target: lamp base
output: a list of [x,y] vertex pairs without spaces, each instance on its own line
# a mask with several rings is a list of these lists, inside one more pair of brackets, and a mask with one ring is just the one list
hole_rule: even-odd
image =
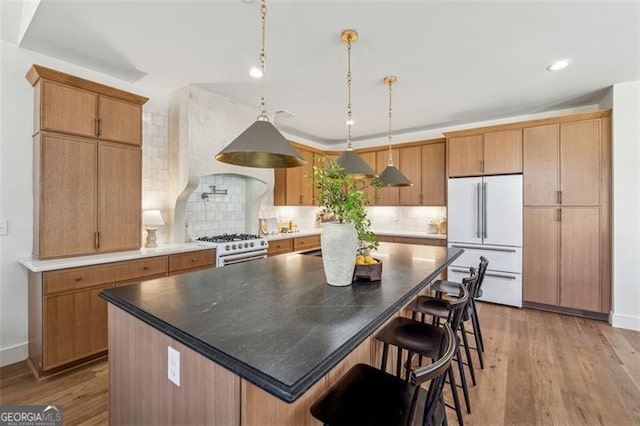
[[154,248],[158,246],[157,242],[157,238],[156,231],[157,233],[157,228],[148,228],[146,229],[147,235],[145,247],[148,248]]

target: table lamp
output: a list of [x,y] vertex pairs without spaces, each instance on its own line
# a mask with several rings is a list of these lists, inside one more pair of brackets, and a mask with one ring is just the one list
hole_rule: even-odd
[[164,222],[160,210],[143,210],[142,221],[146,228],[147,236],[145,247],[148,248],[152,248],[157,247],[157,235],[156,237],[157,226],[164,226]]

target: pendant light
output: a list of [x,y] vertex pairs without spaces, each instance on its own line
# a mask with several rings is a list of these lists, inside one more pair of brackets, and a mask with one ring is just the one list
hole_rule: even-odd
[[348,87],[347,122],[348,127],[347,144],[347,148],[336,161],[344,170],[348,174],[355,178],[370,178],[376,176],[374,170],[352,149],[351,134],[351,127],[353,123],[352,116],[351,89],[351,51],[352,43],[356,41],[358,37],[358,33],[354,30],[349,29],[343,31],[341,35],[342,41],[346,42],[348,47],[348,62],[347,83]]
[[299,167],[307,162],[300,154],[273,125],[266,114],[264,94],[265,80],[265,65],[266,57],[265,50],[266,0],[261,0],[262,36],[261,40],[260,65],[262,73],[261,84],[260,113],[256,121],[232,142],[216,155],[216,160],[226,163],[242,166],[262,168],[278,168]]
[[409,179],[399,170],[394,166],[391,145],[392,147],[392,85],[397,82],[397,76],[386,76],[384,79],[384,83],[388,85],[389,90],[388,123],[388,143],[389,157],[387,166],[378,178],[383,182],[383,186],[394,187],[412,186],[413,185]]

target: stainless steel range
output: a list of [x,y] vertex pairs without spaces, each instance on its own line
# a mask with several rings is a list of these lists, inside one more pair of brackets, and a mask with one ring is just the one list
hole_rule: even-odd
[[253,234],[224,234],[219,236],[203,237],[197,238],[198,244],[215,248],[216,258],[216,267],[220,267],[232,264],[261,259],[266,258],[267,254],[268,243],[265,239]]

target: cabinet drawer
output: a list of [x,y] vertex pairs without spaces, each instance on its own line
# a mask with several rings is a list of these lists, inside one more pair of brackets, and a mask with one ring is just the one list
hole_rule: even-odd
[[294,238],[293,243],[293,251],[297,251],[305,249],[320,247],[320,234],[316,234],[318,235],[313,235],[301,237]]
[[274,255],[291,252],[293,247],[293,239],[289,238],[288,239],[284,239],[272,241],[269,241],[267,252],[269,256]]
[[43,274],[44,293],[48,294],[91,287],[97,285],[127,281],[149,277],[167,272],[167,256],[161,256],[132,261],[117,262],[94,266],[74,268],[55,271],[45,272]]
[[199,251],[176,254],[169,256],[169,272],[172,273],[178,271],[195,268],[214,267],[214,250],[209,249]]
[[424,245],[439,246],[446,246],[446,240],[442,239],[428,238],[408,237],[398,236],[393,237],[395,243],[412,244]]

